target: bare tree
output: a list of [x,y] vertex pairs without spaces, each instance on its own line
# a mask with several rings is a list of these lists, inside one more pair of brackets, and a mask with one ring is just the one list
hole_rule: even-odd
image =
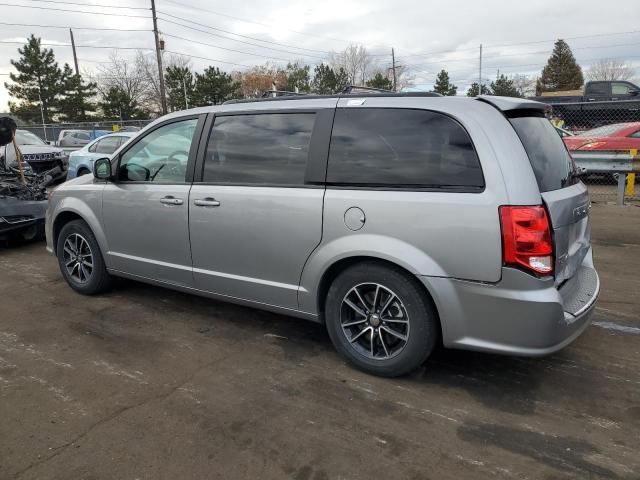
[[610,58],[612,59],[602,59],[592,64],[586,72],[588,80],[612,81],[621,80],[629,80],[634,77],[635,73],[634,69],[628,66],[625,62]]
[[135,66],[140,75],[145,79],[145,88],[141,98],[140,102],[145,108],[154,113],[160,115],[162,111],[162,107],[157,60],[154,53],[147,52],[146,54],[141,50],[137,50],[135,58]]
[[97,68],[98,74],[92,80],[96,81],[99,93],[106,94],[110,89],[115,87],[125,92],[134,101],[140,104],[148,88],[145,76],[139,69],[137,63],[124,58],[120,56],[117,50],[113,50],[109,56],[109,63],[100,64]]
[[525,97],[534,96],[536,91],[536,79],[530,76],[525,75],[521,74],[516,74],[511,78],[513,85],[516,89],[520,96]]
[[353,84],[363,85],[369,76],[372,64],[372,58],[364,46],[351,45],[341,52],[333,53],[330,58],[330,63],[333,68],[343,68],[347,73],[349,77],[349,81]]
[[415,75],[410,71],[409,67],[401,65],[396,67],[397,89],[398,91],[402,91],[404,88],[413,87],[415,83]]

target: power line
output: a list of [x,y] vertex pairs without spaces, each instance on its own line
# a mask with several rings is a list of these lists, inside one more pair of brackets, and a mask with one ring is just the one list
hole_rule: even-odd
[[238,66],[249,68],[251,68],[255,66],[256,65],[250,65],[242,64],[210,58],[198,56],[193,55],[180,52],[165,50],[165,52],[170,53],[177,55],[187,56],[186,57],[198,59],[210,61],[222,63]]
[[267,46],[241,40],[229,37],[204,30],[187,25],[167,19],[160,17],[157,18],[161,21],[176,25],[192,30],[203,33],[215,37],[233,41],[244,44],[254,46],[260,48],[281,52],[299,56],[301,57],[305,57],[324,58],[319,56],[308,54],[304,54],[300,52],[295,52]]
[[110,8],[115,8],[133,10],[150,10],[149,8],[143,7],[134,7],[114,5],[98,4],[89,3],[85,2],[61,1],[55,0],[29,0],[27,1],[48,3],[57,4],[61,4],[76,5],[93,7]]
[[[439,61],[430,62],[410,63],[404,64],[407,66],[417,66],[455,62],[474,60],[478,58],[476,55],[472,57],[466,57],[451,59],[452,60],[443,59]],[[510,54],[506,54],[487,56],[483,56],[483,59],[510,57],[518,56],[518,57],[530,55],[548,54],[549,50],[540,50],[542,51],[525,52]],[[576,47],[571,50],[599,49],[604,48],[612,48],[632,46],[638,46],[640,43],[636,42],[631,43],[608,45]]]
[[202,45],[242,54],[264,58],[282,61],[290,61],[291,59],[282,58],[278,57],[265,56],[265,55],[248,52],[222,47],[212,44],[191,39],[170,34],[166,33],[161,34],[166,37],[170,37]]
[[278,28],[278,29],[296,34],[316,38],[352,44],[355,43],[361,43],[350,40],[332,37],[307,33],[295,30],[278,27],[264,23],[258,22],[227,14],[210,10],[171,0],[163,0],[164,2],[173,4],[184,8],[185,7],[195,10],[211,14],[229,18],[249,24],[257,25],[269,28]]
[[[570,37],[564,37],[563,40],[572,40],[620,35],[633,34],[640,33],[640,30],[633,30],[635,31],[616,32],[585,35]],[[554,42],[558,40],[557,37],[556,39],[546,40],[527,41],[523,42],[504,44],[489,45],[485,47],[486,49],[493,48],[498,48],[516,46]],[[477,50],[477,47],[471,47],[471,48],[447,50],[444,51],[404,55],[399,58],[419,57],[450,53],[455,53],[465,51]]]
[[[77,48],[85,48],[104,49],[127,50],[153,50],[152,48],[144,47],[125,47],[121,46],[99,45],[76,45]],[[69,43],[40,43],[41,46],[69,47],[73,46]],[[10,44],[25,45],[26,42],[8,41],[0,41],[0,44]]]
[[199,23],[192,20],[187,19],[173,15],[163,11],[158,10],[158,13],[185,22],[200,26],[206,28],[248,39],[253,40],[284,47],[289,48],[295,48],[300,50],[304,50],[319,53],[328,54],[332,52],[327,51],[311,49],[284,44],[261,39],[236,33],[226,30]]
[[149,19],[149,16],[136,15],[122,14],[111,13],[90,11],[79,10],[65,9],[50,7],[31,6],[8,3],[0,3],[0,6],[4,6],[13,7],[35,9],[42,10],[59,11],[75,13],[85,14],[113,16],[121,17],[134,18],[140,18]]
[[[498,70],[502,71],[508,69],[527,67],[533,67],[540,68],[544,66],[544,63],[530,63],[526,64],[502,65],[494,65],[484,66],[483,68],[490,70]],[[618,59],[625,60],[633,58],[640,58],[640,55],[636,56],[616,57],[599,57],[583,59],[582,58],[581,62],[594,62],[605,59]],[[456,70],[448,71],[448,73],[465,73],[471,70],[465,70],[460,69]],[[419,70],[415,73],[421,73],[427,75],[433,75],[437,72],[432,72]]]
[[71,28],[75,30],[84,30],[107,31],[112,31],[135,32],[147,32],[152,31],[147,29],[125,29],[115,28],[93,27],[62,26],[49,25],[33,24],[14,23],[6,22],[0,22],[0,25],[13,26],[30,27],[47,28],[66,29]]

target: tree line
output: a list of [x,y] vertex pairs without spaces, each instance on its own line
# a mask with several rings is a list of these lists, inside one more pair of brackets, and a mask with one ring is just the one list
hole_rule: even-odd
[[[52,49],[42,48],[41,39],[31,35],[24,47],[18,49],[21,58],[10,61],[18,73],[10,73],[11,83],[4,84],[13,100],[9,101],[10,112],[27,122],[53,121],[76,122],[106,119],[146,119],[161,115],[161,101],[157,63],[154,55],[137,51],[133,59],[122,58],[115,50],[106,62],[99,64],[95,73],[76,74],[67,63],[60,67]],[[245,71],[226,72],[214,66],[206,67],[201,73],[193,70],[190,59],[173,54],[164,57],[166,67],[164,74],[168,110],[173,111],[200,106],[220,104],[231,99],[257,97],[274,87],[283,91],[323,94],[338,94],[349,84],[389,90],[394,88],[390,69],[382,69],[363,46],[351,46],[340,52],[332,54],[326,63],[317,64],[314,68],[299,61],[289,62],[285,68],[271,63],[255,66]],[[538,79],[521,75],[508,76],[498,73],[494,81],[484,84],[472,83],[466,92],[467,96],[488,95],[524,97],[547,91],[580,89],[584,82],[583,73],[566,41],[558,40]],[[603,60],[592,65],[587,74],[590,79],[628,79],[634,72],[621,62]],[[458,95],[458,86],[451,81],[448,72],[443,69],[436,75],[433,91],[446,96]],[[414,81],[407,67],[396,67],[396,90],[412,86]]]
[[[41,39],[31,34],[24,47],[18,49],[21,58],[10,62],[18,73],[11,73],[5,85],[12,99],[9,103],[10,112],[26,122],[79,122],[106,119],[146,119],[161,115],[161,98],[156,58],[139,50],[132,59],[122,58],[117,51],[112,52],[107,62],[100,63],[94,73],[76,74],[66,62],[61,68],[52,49],[42,48]],[[332,55],[328,62],[311,67],[299,61],[290,62],[284,68],[271,63],[255,66],[245,71],[226,72],[215,66],[206,67],[202,72],[195,72],[188,57],[176,55],[164,55],[165,69],[164,75],[168,110],[172,111],[201,106],[221,104],[229,99],[258,97],[275,86],[276,90],[307,92],[319,94],[333,94],[341,92],[347,85],[356,84],[391,90],[394,86],[387,72],[380,70],[364,47],[353,46]],[[405,69],[399,68],[396,73],[399,89],[410,85],[412,80]]]

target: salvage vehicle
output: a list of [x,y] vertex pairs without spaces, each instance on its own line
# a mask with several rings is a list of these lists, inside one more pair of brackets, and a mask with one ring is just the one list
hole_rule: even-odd
[[28,172],[25,176],[25,182],[23,183],[19,171],[13,167],[6,167],[0,163],[0,240],[6,240],[10,238],[18,238],[24,240],[30,240],[43,236],[48,194],[47,188],[54,184],[61,174],[60,168],[56,167],[50,171],[39,174]]
[[[57,167],[62,171],[66,170],[68,159],[66,152],[61,148],[50,145],[45,142],[36,135],[26,130],[17,129],[15,135],[16,141],[22,153],[23,159],[26,163],[26,167],[30,168],[35,174],[41,174],[49,171]],[[10,144],[0,148],[0,161],[8,167],[12,166],[16,166],[16,153],[13,145]]]
[[97,130],[94,129],[90,130],[79,130],[61,131],[58,143],[59,147],[72,148],[80,148],[93,140],[109,133],[109,132],[102,130]]
[[563,119],[565,128],[572,130],[578,129],[582,130],[612,123],[625,122],[635,122],[640,121],[640,87],[628,81],[590,81],[585,84],[584,89],[575,91],[543,92],[541,96],[529,98],[550,105],[554,115]]
[[50,198],[46,225],[47,249],[57,256],[61,274],[72,289],[88,295],[106,291],[115,275],[324,323],[337,351],[358,368],[377,375],[396,376],[412,371],[426,360],[439,342],[446,347],[534,357],[555,352],[573,341],[588,327],[601,286],[592,260],[589,196],[563,143],[545,115],[545,104],[528,100],[488,96],[476,98],[442,97],[427,93],[366,93],[329,96],[272,97],[176,112],[156,120],[110,157],[96,160],[93,173],[63,183]]
[[94,140],[80,149],[74,151],[69,154],[69,161],[67,173],[67,179],[69,179],[91,173],[93,169],[93,164],[96,159],[110,156],[122,145],[137,134],[137,132],[121,132],[107,135]]
[[629,122],[607,125],[583,132],[577,135],[566,137],[564,139],[565,144],[570,151],[576,150],[585,151],[627,151],[633,149],[640,149],[640,122]]

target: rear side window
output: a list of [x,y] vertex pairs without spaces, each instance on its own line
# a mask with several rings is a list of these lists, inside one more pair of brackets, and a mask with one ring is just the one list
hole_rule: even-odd
[[527,153],[539,187],[540,192],[557,190],[565,187],[573,183],[573,164],[568,152],[562,140],[558,135],[549,120],[543,117],[526,116],[509,119],[518,135]]
[[208,143],[203,175],[203,182],[240,184],[245,185],[304,185],[310,141],[316,115],[312,113],[279,113],[274,114],[239,115],[216,117],[213,129]]
[[121,142],[120,137],[108,137],[100,140],[91,148],[95,147],[93,151],[97,153],[111,154],[115,152],[116,149],[120,146]]
[[485,186],[478,158],[468,134],[458,122],[443,114],[421,110],[400,109],[346,108],[337,110],[333,127],[327,176],[327,183],[337,185],[361,185],[394,188],[453,188],[457,190],[479,191]]
[[587,94],[593,95],[606,96],[609,94],[609,84],[606,82],[593,82],[589,84]]

